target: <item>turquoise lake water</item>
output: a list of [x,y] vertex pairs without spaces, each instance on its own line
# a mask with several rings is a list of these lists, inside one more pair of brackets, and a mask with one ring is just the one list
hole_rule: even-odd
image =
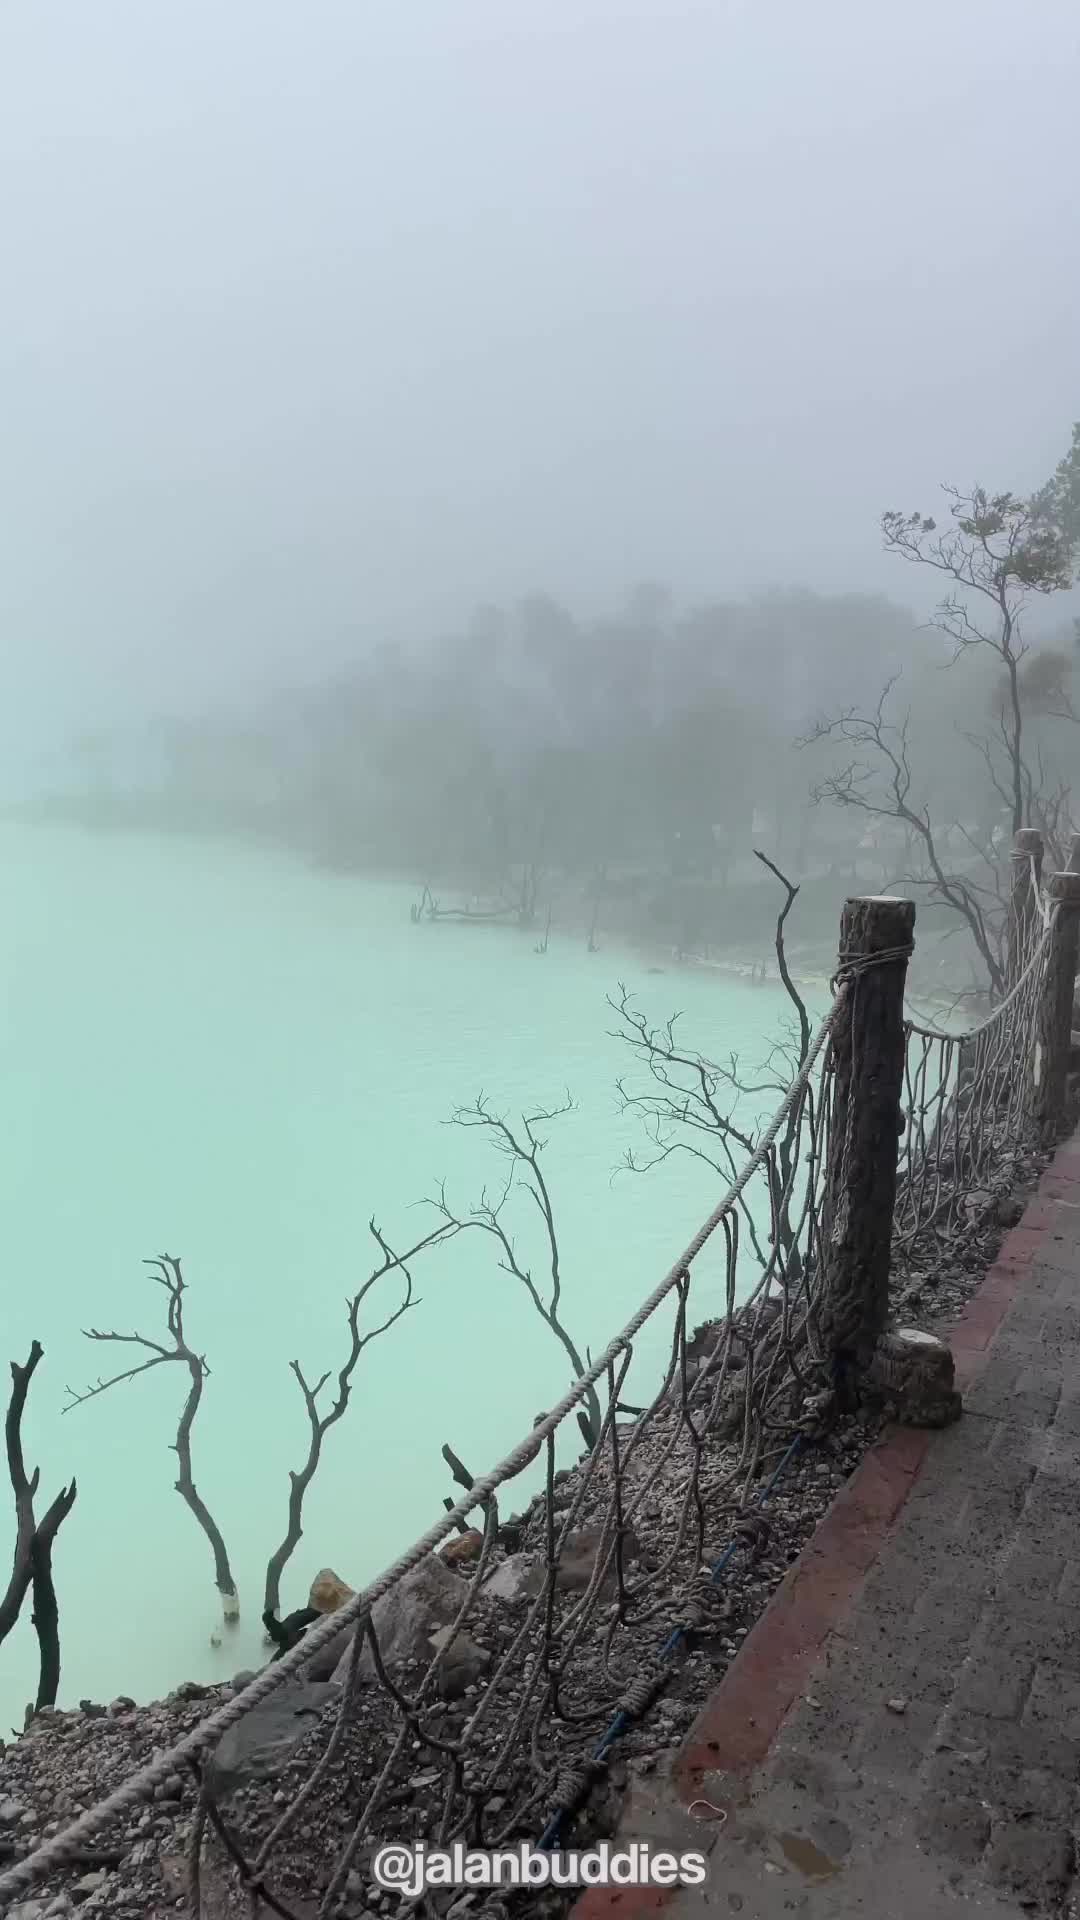
[[[641,1129],[618,1111],[614,1079],[633,1067],[604,999],[623,979],[653,1019],[683,1008],[686,1038],[705,1051],[759,1060],[784,1008],[778,989],[673,967],[658,976],[640,954],[553,937],[546,955],[513,930],[410,924],[408,888],[309,870],[289,856],[203,841],[7,825],[0,832],[6,898],[0,1062],[3,1096],[0,1214],[6,1358],[24,1359],[34,1336],[45,1346],[23,1425],[27,1461],[41,1467],[40,1511],[74,1472],[80,1492],[55,1549],[63,1666],[60,1701],[156,1696],[185,1678],[222,1679],[265,1658],[260,1618],[265,1561],[285,1529],[288,1468],[303,1463],[308,1430],[290,1359],[316,1377],[345,1358],[345,1302],[372,1268],[371,1214],[396,1247],[421,1237],[430,1219],[417,1205],[444,1176],[462,1204],[506,1170],[479,1135],[446,1126],[450,1111],[482,1090],[511,1115],[574,1095],[577,1111],[551,1126],[545,1162],[562,1238],[565,1316],[581,1348],[600,1349],[664,1273],[719,1193],[706,1168],[679,1157],[649,1176],[612,1175]],[[567,1361],[483,1236],[470,1234],[416,1263],[418,1306],[362,1356],[347,1417],[330,1434],[281,1594],[284,1611],[305,1604],[311,1576],[326,1564],[354,1585],[373,1575],[437,1517],[450,1480],[438,1450],[447,1440],[477,1474],[498,1459],[570,1384]],[[65,1414],[65,1394],[129,1364],[130,1349],[91,1345],[81,1328],[160,1332],[163,1300],[141,1261],[163,1251],[184,1259],[187,1336],[212,1367],[194,1437],[194,1478],[228,1540],[244,1612],[223,1637],[208,1548],[174,1490],[173,1438],[188,1376],[169,1365]],[[0,1729],[18,1725],[37,1681],[30,1609],[0,1652]],[[524,1199],[513,1217],[520,1251],[542,1267],[544,1248]],[[670,1317],[639,1348],[647,1371],[667,1342]],[[708,1304],[701,1285],[721,1264],[707,1250],[695,1276],[695,1303]],[[381,1320],[399,1297],[391,1278],[369,1304]],[[532,1484],[523,1475],[506,1507],[524,1503]]]

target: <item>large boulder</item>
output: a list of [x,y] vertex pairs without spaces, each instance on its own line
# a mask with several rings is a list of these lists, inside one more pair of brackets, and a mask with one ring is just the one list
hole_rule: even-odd
[[485,1597],[496,1598],[511,1604],[519,1599],[535,1593],[534,1577],[538,1562],[528,1553],[518,1552],[508,1556],[496,1569],[485,1583],[482,1589]]
[[[436,1654],[440,1655],[440,1689],[451,1698],[474,1680],[488,1663],[491,1656],[461,1631],[451,1639],[448,1633],[469,1591],[469,1584],[431,1552],[374,1604],[372,1619],[382,1661],[388,1672],[408,1662],[429,1662]],[[347,1641],[333,1676],[335,1684],[345,1684],[351,1650]],[[365,1646],[360,1658],[360,1679],[376,1677],[370,1646]]]
[[[546,1564],[539,1556],[519,1551],[504,1560],[484,1584],[483,1591],[486,1596],[512,1603],[522,1598],[533,1599],[543,1590],[547,1575]],[[556,1591],[571,1593],[585,1591],[593,1577],[604,1538],[601,1528],[582,1528],[569,1534],[560,1552],[555,1581]],[[623,1542],[623,1567],[641,1557],[640,1546],[629,1528]],[[609,1600],[616,1588],[615,1560],[612,1554],[601,1588],[602,1597]]]
[[[569,1534],[561,1548],[555,1582],[556,1591],[583,1592],[592,1580],[604,1541],[602,1529],[584,1528]],[[624,1567],[640,1556],[640,1548],[632,1532],[627,1528],[623,1538],[622,1558]],[[605,1598],[614,1593],[616,1586],[615,1558],[612,1553],[600,1592]],[[545,1570],[540,1567],[537,1591],[544,1585]],[[609,1539],[605,1551],[611,1546]]]
[[328,1701],[338,1696],[335,1686],[300,1680],[284,1683],[268,1699],[251,1709],[225,1733],[207,1763],[205,1777],[209,1793],[220,1802],[243,1786],[273,1778],[282,1771],[316,1725]]
[[353,1628],[345,1626],[316,1654],[311,1657],[303,1668],[304,1678],[316,1682],[329,1682],[334,1678],[338,1668],[351,1643]]

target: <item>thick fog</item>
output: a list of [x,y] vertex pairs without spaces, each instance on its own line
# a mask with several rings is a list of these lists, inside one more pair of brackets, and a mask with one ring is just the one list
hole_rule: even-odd
[[[917,1424],[957,1414],[945,1348],[880,1343],[883,1324],[939,1329],[972,1293],[1070,1096],[1069,899],[1080,861],[1080,433],[1077,0],[405,0],[10,0],[0,7],[0,869],[8,934],[0,949],[5,1114],[0,1224],[14,1418],[46,1504],[72,1477],[54,1571],[0,1500],[0,1538],[22,1542],[0,1628],[0,1726],[37,1706],[89,1704],[75,1737],[10,1743],[0,1788],[1,1860],[102,1791],[181,1719],[130,1716],[117,1698],[191,1700],[289,1645],[326,1599],[368,1583],[513,1447],[509,1523],[486,1533],[473,1592],[505,1551],[523,1608],[546,1558],[543,1473],[592,1456],[563,1502],[574,1572],[520,1630],[497,1619],[494,1583],[456,1611],[483,1639],[441,1648],[438,1721],[516,1835],[612,1706],[601,1689],[654,1653],[748,1498],[801,1471],[794,1426],[830,1441],[770,1509],[777,1537],[644,1738],[671,1746],[858,1452],[848,1395],[907,1378]],[[364,1687],[341,1781],[330,1771],[279,1888],[325,1889],[331,1837],[365,1770],[404,1829],[436,1803],[462,1824],[410,1739],[385,1765],[386,1693]],[[173,1781],[119,1849],[84,1855],[109,1911],[146,1911],[190,1840]],[[638,1513],[642,1537],[645,1642],[591,1641],[612,1518]],[[497,1653],[511,1632],[534,1677],[563,1672],[576,1722]],[[904,902],[842,915],[845,898],[896,893]],[[528,1423],[562,1403],[550,1453]],[[274,1811],[243,1801],[253,1844]]]
[[4,244],[0,629],[10,750],[86,725],[305,672],[375,639],[436,631],[477,604],[543,589],[589,611],[640,580],[664,580],[690,599],[781,583],[917,597],[926,586],[880,554],[880,509],[926,504],[940,478],[1033,488],[1060,457],[1075,410],[1077,10],[1068,0],[1043,0],[1022,20],[1004,0],[916,1],[897,12],[864,4],[646,0],[454,0],[454,5],[100,0],[92,7],[7,7],[0,30],[0,135]]

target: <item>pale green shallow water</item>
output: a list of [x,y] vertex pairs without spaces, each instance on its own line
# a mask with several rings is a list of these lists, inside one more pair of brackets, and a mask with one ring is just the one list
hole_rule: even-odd
[[[344,1299],[372,1266],[366,1223],[373,1212],[392,1241],[419,1237],[426,1216],[411,1209],[444,1173],[464,1199],[493,1171],[482,1140],[441,1123],[482,1087],[505,1109],[556,1101],[569,1086],[579,1110],[554,1128],[546,1160],[562,1231],[567,1313],[580,1345],[599,1349],[656,1283],[717,1196],[704,1168],[681,1159],[645,1179],[610,1175],[638,1131],[618,1115],[612,1083],[630,1061],[613,1038],[603,996],[622,977],[656,1018],[683,1007],[687,1032],[704,1048],[759,1057],[782,1008],[777,990],[692,972],[652,976],[640,955],[553,940],[546,956],[508,930],[411,926],[403,888],[310,871],[285,856],[198,841],[9,826],[0,829],[4,900],[0,1217],[5,1357],[24,1358],[33,1336],[46,1347],[24,1424],[27,1458],[42,1468],[41,1509],[74,1470],[80,1495],[56,1547],[63,1658],[61,1704],[126,1692],[147,1699],[185,1678],[221,1678],[264,1657],[259,1619],[264,1562],[284,1529],[287,1471],[307,1450],[302,1401],[286,1365],[295,1355],[316,1376],[343,1357]],[[331,1433],[281,1599],[285,1610],[304,1603],[311,1575],[326,1563],[354,1583],[372,1575],[435,1518],[449,1481],[438,1450],[447,1439],[477,1473],[497,1459],[568,1385],[566,1361],[481,1237],[470,1235],[416,1266],[422,1306],[364,1355],[347,1419]],[[141,1258],[160,1251],[182,1254],[189,1284],[187,1332],[213,1368],[195,1437],[195,1478],[229,1540],[245,1617],[217,1651],[208,1642],[220,1619],[207,1548],[175,1492],[171,1440],[187,1376],[165,1368],[62,1417],[64,1389],[115,1371],[119,1350],[90,1347],[80,1327],[156,1330],[161,1294],[145,1279]],[[0,1731],[18,1724],[35,1679],[30,1611],[0,1652]],[[655,1359],[671,1326],[668,1315],[641,1351]],[[694,1300],[720,1264],[702,1256]],[[3,1553],[12,1537],[5,1484]]]

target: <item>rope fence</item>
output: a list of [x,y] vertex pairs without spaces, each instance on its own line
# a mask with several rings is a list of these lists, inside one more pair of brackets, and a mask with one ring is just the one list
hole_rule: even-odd
[[1027,1065],[1032,1059],[1051,937],[1050,921],[1044,916],[1041,910],[1033,917],[1022,972],[998,1006],[983,1020],[959,1033],[909,1018],[905,1023],[903,1119],[893,1237],[894,1249],[910,1254],[928,1235],[940,1243],[969,1229],[973,1210],[1009,1186],[1017,1154],[1031,1142],[1030,1093]]
[[[892,935],[842,947],[831,1003],[783,1100],[738,1175],[653,1291],[551,1410],[383,1573],[350,1598],[174,1745],[0,1876],[0,1904],[41,1883],[184,1767],[199,1777],[199,1803],[190,1842],[188,1913],[204,1920],[207,1861],[227,1863],[251,1913],[342,1915],[376,1846],[397,1839],[494,1847],[525,1837],[553,1847],[605,1774],[615,1747],[657,1707],[679,1659],[725,1635],[731,1576],[759,1559],[769,1539],[766,1509],[781,1482],[804,1466],[836,1395],[828,1297],[839,1241],[851,1233],[866,1145],[856,1004],[863,989],[863,1016],[895,992],[901,1135],[891,1151],[896,1203],[881,1229],[898,1258],[928,1235],[942,1240],[963,1231],[971,1194],[996,1189],[1032,1138],[1032,1061],[1044,1040],[1048,984],[1066,921],[1074,942],[1077,908],[1058,902],[1046,918],[1038,893],[1009,992],[985,1019],[959,1033],[902,1016],[903,984],[910,944]],[[309,1701],[312,1683],[334,1680],[285,1772],[233,1802],[225,1737],[272,1702]],[[288,1880],[289,1844],[317,1811],[327,1838],[318,1884],[301,1891]],[[573,1470],[557,1470],[557,1443],[592,1390],[601,1402],[599,1438]],[[543,1488],[518,1514],[506,1510],[507,1490],[534,1463],[542,1464]],[[634,1361],[650,1385],[645,1406],[626,1404]],[[473,1516],[477,1523],[467,1551],[460,1530]]]

